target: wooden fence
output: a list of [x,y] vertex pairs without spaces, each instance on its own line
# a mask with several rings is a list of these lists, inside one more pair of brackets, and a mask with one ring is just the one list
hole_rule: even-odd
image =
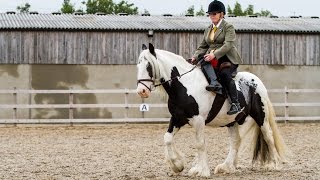
[[[11,90],[0,90],[0,94],[11,94],[13,97],[14,104],[0,104],[0,109],[13,109],[13,114],[11,119],[0,119],[0,124],[45,124],[68,123],[72,124],[75,123],[116,123],[139,122],[147,122],[151,123],[168,122],[169,118],[162,117],[158,118],[132,118],[128,117],[128,112],[130,108],[139,108],[141,104],[131,104],[128,100],[128,95],[136,92],[135,90],[129,89],[116,89],[94,90],[28,90],[15,89]],[[294,121],[298,120],[307,121],[315,121],[320,120],[320,116],[315,116],[289,117],[289,107],[320,107],[320,102],[302,102],[297,103],[293,102],[288,102],[288,97],[289,93],[320,93],[320,89],[289,89],[285,87],[284,89],[269,89],[268,92],[271,93],[284,93],[284,103],[273,103],[273,107],[284,107],[284,116],[280,117],[276,117],[276,120],[281,121]],[[52,109],[61,108],[65,109],[69,109],[69,119],[21,119],[17,118],[17,109],[35,109],[37,108]],[[103,119],[99,118],[85,119],[74,119],[74,108],[125,108],[124,118],[117,118]],[[69,104],[18,104],[17,98],[18,94],[69,94]],[[95,94],[124,94],[124,102],[121,104],[74,104],[74,94],[88,94],[86,93]],[[151,108],[167,107],[167,104],[147,104]]]

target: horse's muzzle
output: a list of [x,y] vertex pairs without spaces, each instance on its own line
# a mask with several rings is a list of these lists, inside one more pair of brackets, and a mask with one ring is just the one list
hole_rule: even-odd
[[139,87],[138,85],[137,92],[140,96],[140,97],[144,98],[148,98],[150,95],[150,91],[147,89],[143,88],[139,88]]

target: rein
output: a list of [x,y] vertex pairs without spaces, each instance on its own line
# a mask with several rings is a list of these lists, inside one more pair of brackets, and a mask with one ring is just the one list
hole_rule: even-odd
[[158,84],[153,85],[156,87],[157,87],[162,85],[175,79],[181,78],[183,76],[193,71],[197,66],[198,65],[194,65],[194,67],[188,71],[178,76],[173,77],[168,80]]
[[[193,66],[193,68],[186,72],[178,76],[173,77],[168,80],[165,81],[158,84],[155,84],[155,80],[151,79],[141,79],[137,80],[137,84],[139,84],[139,83],[145,86],[151,93],[152,90],[153,92],[155,88],[162,85],[175,79],[181,78],[183,76],[191,72],[200,64],[201,64],[202,60],[200,60],[197,64]],[[154,84],[152,84],[154,88],[150,87],[149,87],[144,83],[142,82],[145,81],[151,82]]]

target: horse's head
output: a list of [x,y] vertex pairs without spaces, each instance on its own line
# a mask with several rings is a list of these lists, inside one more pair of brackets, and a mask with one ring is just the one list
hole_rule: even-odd
[[143,44],[142,48],[143,50],[139,56],[137,67],[138,71],[137,72],[137,92],[140,96],[144,98],[148,98],[150,96],[151,92],[154,88],[155,82],[159,75],[159,70],[157,66],[156,67],[157,61],[157,59],[154,47],[153,45],[149,43],[149,48],[148,48]]

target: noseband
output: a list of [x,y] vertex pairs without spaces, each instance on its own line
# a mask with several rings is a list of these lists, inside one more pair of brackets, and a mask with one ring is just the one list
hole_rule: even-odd
[[[137,82],[137,86],[139,83],[145,86],[150,92],[154,90],[156,86],[155,84],[154,86],[155,82],[153,79],[138,79]],[[145,81],[152,82],[152,85],[149,87],[142,81]]]

